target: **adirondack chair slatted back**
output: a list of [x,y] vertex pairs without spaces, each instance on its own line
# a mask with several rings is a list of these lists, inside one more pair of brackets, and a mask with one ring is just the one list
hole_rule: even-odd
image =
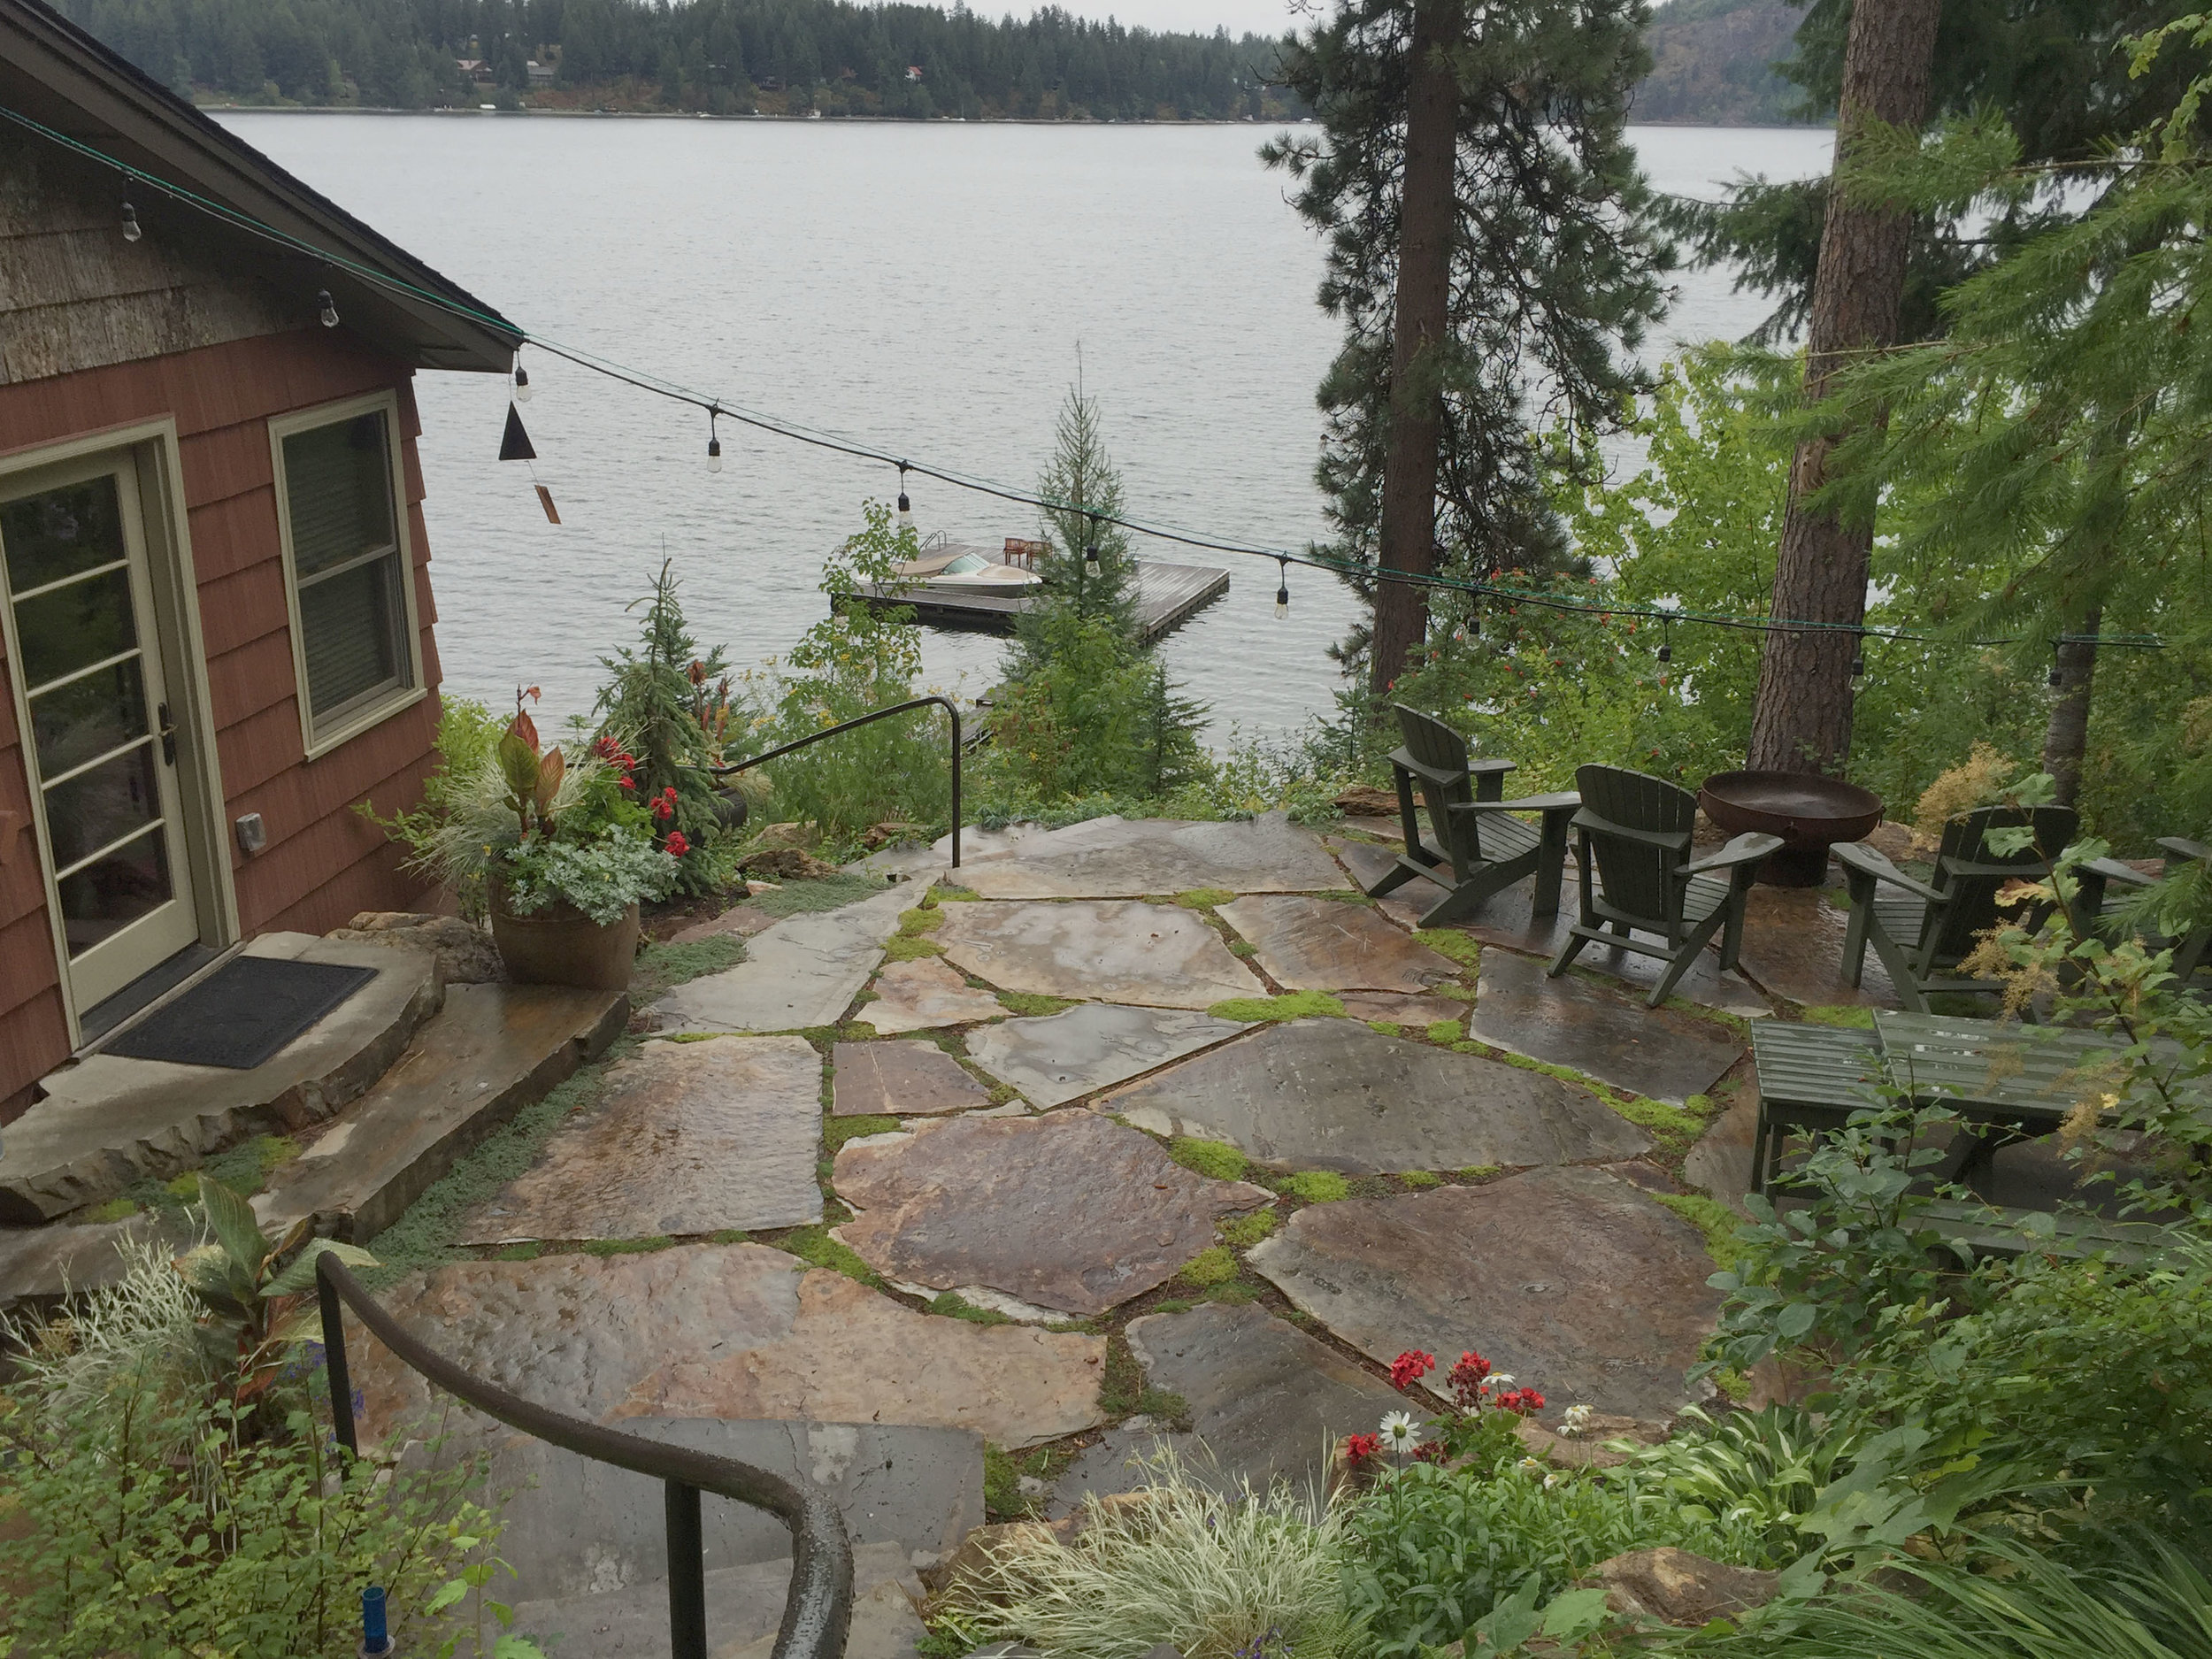
[[1680,925],[1684,884],[1679,873],[1687,861],[1696,810],[1695,796],[1664,780],[1609,765],[1585,764],[1576,773],[1585,818],[1604,820],[1606,825],[1661,839],[1657,841],[1605,833],[1601,828],[1586,831],[1608,907],[1664,925],[1670,933]]
[[1406,754],[1418,764],[1433,772],[1452,774],[1452,781],[1440,786],[1426,779],[1420,780],[1419,792],[1426,806],[1432,836],[1448,856],[1455,853],[1455,837],[1467,839],[1464,855],[1470,858],[1479,856],[1476,826],[1470,822],[1455,823],[1448,809],[1451,803],[1472,801],[1475,793],[1468,772],[1470,755],[1468,741],[1463,735],[1433,716],[1400,705],[1395,705]]
[[[1946,823],[1931,886],[1952,897],[1948,905],[1931,907],[1918,943],[1923,961],[1930,965],[1952,964],[1973,951],[1978,937],[1999,923],[1998,892],[2012,879],[2037,880],[2047,874],[2057,854],[2077,836],[2079,815],[2072,809],[2057,805],[2024,809],[1993,806],[1974,810]],[[2033,841],[2018,853],[2001,854],[1986,844],[1991,831],[2031,827]]]

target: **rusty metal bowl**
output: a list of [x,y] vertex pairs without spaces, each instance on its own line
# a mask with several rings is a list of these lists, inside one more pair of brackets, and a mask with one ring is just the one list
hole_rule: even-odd
[[1831,845],[1863,840],[1882,821],[1883,800],[1861,787],[1815,774],[1740,769],[1709,776],[1700,788],[1699,805],[1714,824],[1730,834],[1755,832],[1779,835],[1786,844],[1763,863],[1758,879],[1772,886],[1816,887],[1824,879]]

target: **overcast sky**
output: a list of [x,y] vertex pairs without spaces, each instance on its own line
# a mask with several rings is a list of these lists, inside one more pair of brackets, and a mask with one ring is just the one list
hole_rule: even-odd
[[[1078,15],[1102,19],[1110,16],[1126,25],[1154,29],[1210,33],[1217,27],[1225,27],[1233,35],[1250,33],[1274,35],[1293,26],[1294,15],[1287,0],[1062,0],[1067,10]],[[1024,17],[1035,7],[1032,0],[969,0],[972,11],[991,17],[1010,11]]]

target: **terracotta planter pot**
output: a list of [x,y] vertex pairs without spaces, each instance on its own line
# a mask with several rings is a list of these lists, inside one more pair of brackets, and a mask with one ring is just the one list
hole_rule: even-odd
[[504,889],[494,888],[489,907],[490,930],[512,979],[521,983],[554,984],[589,988],[624,989],[629,985],[640,933],[639,907],[633,903],[616,924],[603,926],[565,902],[557,902],[531,915],[519,917],[507,913]]

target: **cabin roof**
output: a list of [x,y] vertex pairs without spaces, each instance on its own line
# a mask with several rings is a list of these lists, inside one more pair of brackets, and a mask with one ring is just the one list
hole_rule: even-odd
[[[138,188],[132,197],[150,236],[164,224],[188,217],[193,238],[219,249],[234,267],[280,285],[329,290],[349,330],[419,368],[504,373],[522,335],[492,308],[334,204],[38,0],[0,0],[0,104],[109,156],[369,270],[479,314],[458,317],[436,303],[402,293],[196,210],[165,203],[152,188]],[[37,145],[46,142],[12,121],[0,120],[7,142]]]

